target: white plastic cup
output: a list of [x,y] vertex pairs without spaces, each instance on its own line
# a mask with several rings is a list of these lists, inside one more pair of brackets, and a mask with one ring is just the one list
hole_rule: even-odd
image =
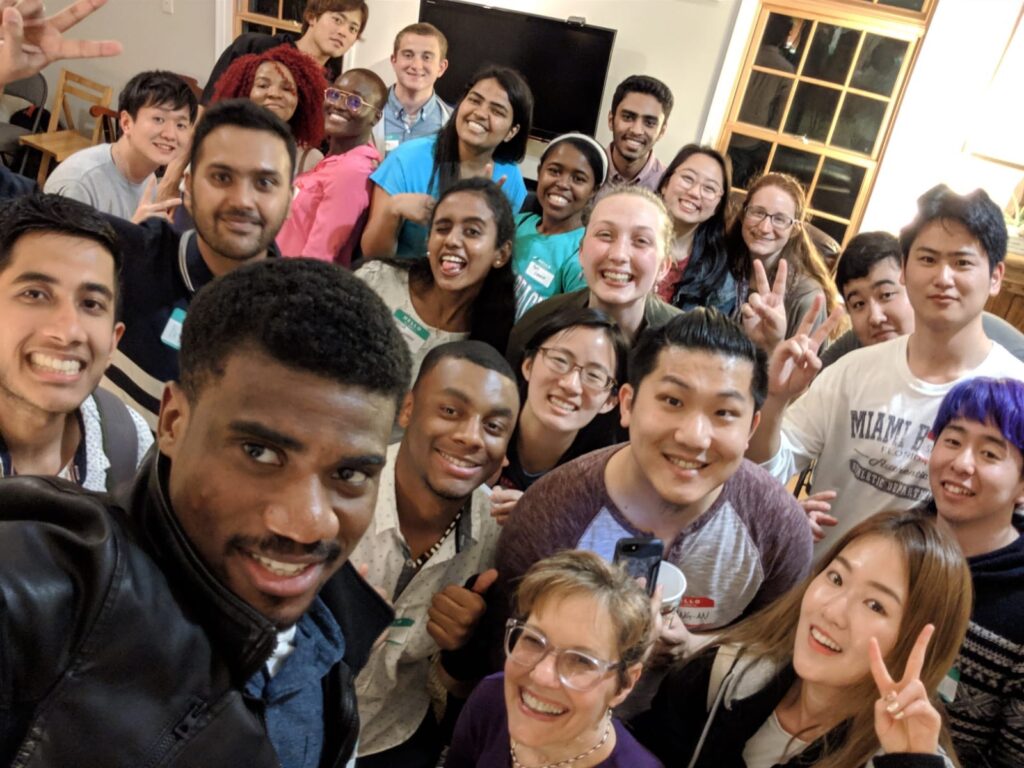
[[683,572],[676,566],[670,562],[664,560],[660,563],[657,581],[657,585],[661,587],[662,593],[661,613],[666,616],[676,611],[686,590],[687,582]]

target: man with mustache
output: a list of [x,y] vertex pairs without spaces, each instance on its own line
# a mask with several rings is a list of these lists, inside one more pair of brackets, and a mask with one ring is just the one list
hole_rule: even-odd
[[409,384],[410,361],[404,342],[383,303],[360,280],[336,266],[305,259],[277,259],[245,265],[205,287],[192,302],[181,340],[181,373],[162,392],[157,448],[144,461],[125,507],[52,477],[12,477],[0,482],[0,765],[18,761],[36,766],[100,765],[110,768],[177,765],[313,768],[344,765],[353,752],[359,729],[353,681],[394,613],[347,561],[370,523],[387,456],[387,442],[398,405]]
[[611,111],[607,121],[614,138],[607,152],[612,163],[605,186],[625,184],[639,184],[655,193],[665,168],[654,155],[653,148],[665,133],[674,102],[671,90],[661,81],[645,75],[632,75],[618,85],[613,95]]

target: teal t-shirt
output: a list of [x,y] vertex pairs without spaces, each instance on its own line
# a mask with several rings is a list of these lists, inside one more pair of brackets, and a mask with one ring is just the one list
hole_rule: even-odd
[[[432,179],[436,135],[405,142],[390,152],[382,163],[369,178],[390,195],[405,193],[429,194],[438,198],[437,184]],[[526,196],[526,187],[517,164],[494,161],[492,179],[496,182],[504,176],[506,180],[501,188],[512,207],[513,212],[519,211]],[[428,229],[420,224],[404,220],[399,228],[396,257],[412,259],[425,257]]]
[[515,278],[516,320],[520,318],[527,310],[544,300],[558,294],[570,292],[586,287],[579,258],[579,251],[584,232],[582,227],[561,234],[545,235],[538,232],[537,227],[541,219],[539,215],[531,213],[520,213],[516,218],[517,225],[512,266]]

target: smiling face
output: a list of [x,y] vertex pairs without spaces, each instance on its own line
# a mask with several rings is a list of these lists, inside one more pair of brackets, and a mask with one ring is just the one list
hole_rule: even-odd
[[[576,432],[591,422],[596,415],[610,411],[618,403],[617,396],[609,389],[600,389],[586,384],[583,379],[588,370],[614,378],[617,360],[612,342],[605,329],[582,326],[577,326],[563,330],[545,340],[537,352],[523,361],[522,371],[528,385],[523,417],[528,412],[548,429],[559,433]],[[585,370],[574,367],[567,373],[559,375],[547,362],[546,355],[556,355]]]
[[441,56],[439,40],[434,36],[405,33],[400,38],[397,51],[391,55],[391,61],[396,77],[398,86],[411,93],[418,93],[432,90],[436,81],[443,75],[447,68],[449,62]]
[[539,170],[537,184],[537,197],[540,203],[545,221],[555,223],[575,219],[577,226],[583,210],[593,194],[596,186],[595,174],[584,154],[568,141],[561,141],[546,156]]
[[[752,258],[760,259],[770,265],[774,262],[798,229],[796,201],[781,187],[769,185],[758,189],[749,197],[744,211],[764,211],[768,214],[759,222],[746,213],[741,220],[741,234]],[[784,227],[774,224],[771,217],[780,214],[794,220],[790,225]]]
[[329,138],[342,138],[364,136],[368,138],[373,127],[381,117],[380,110],[386,97],[370,79],[357,71],[343,74],[335,80],[334,87],[342,91],[359,96],[363,102],[358,110],[349,109],[345,95],[335,103],[331,103],[325,98],[323,104],[323,111],[325,120],[324,131]]
[[635,92],[627,93],[614,112],[609,115],[609,129],[613,134],[612,152],[629,162],[645,158],[665,132],[667,121],[661,103],[652,95]]
[[906,560],[901,550],[892,540],[869,534],[854,540],[810,583],[803,597],[794,648],[793,666],[803,681],[840,689],[855,685],[870,675],[868,647],[871,636],[877,638],[883,657],[895,646],[906,605],[909,587]]
[[124,140],[132,152],[148,160],[154,167],[165,166],[177,156],[187,142],[191,125],[188,105],[177,109],[167,105],[152,105],[141,107],[133,119],[126,111],[121,113],[120,124]]
[[249,96],[251,101],[269,110],[286,122],[293,118],[298,102],[297,88],[293,75],[285,66],[277,62],[268,61],[263,63],[257,68]]
[[705,351],[669,346],[660,352],[656,366],[635,389],[627,384],[622,387],[620,398],[623,425],[629,428],[631,454],[648,482],[665,502],[698,514],[709,507],[718,496],[724,483],[739,467],[759,418],[755,413],[752,391],[753,365],[750,361]]
[[117,285],[112,254],[94,240],[59,233],[31,232],[20,237],[13,246],[6,266],[0,275],[0,407],[30,406],[46,413],[63,414],[74,412],[99,383],[125,327],[115,321],[114,291]]
[[1024,503],[1024,458],[1018,448],[1008,441],[996,425],[954,417],[936,438],[929,461],[929,477],[933,496],[939,516],[954,528],[974,524],[990,522],[996,526],[1005,526],[1011,518],[1015,506]]
[[464,359],[449,357],[443,359],[419,379],[402,409],[398,423],[406,430],[398,460],[401,467],[408,467],[416,481],[436,497],[452,500],[464,499],[501,468],[519,409],[519,398],[515,383],[504,375]]
[[592,211],[581,246],[580,258],[586,283],[599,304],[607,307],[629,305],[646,299],[665,265],[664,244],[659,240],[662,229],[662,215],[654,204],[636,195],[614,194],[600,200]]
[[460,147],[473,154],[489,154],[502,143],[511,139],[518,133],[519,126],[513,122],[515,118],[512,105],[504,88],[495,78],[486,78],[472,85],[469,91],[460,103],[455,118]]
[[362,20],[362,12],[358,10],[349,11],[328,11],[315,18],[307,18],[308,27],[304,37],[309,38],[324,58],[335,58],[343,56],[354,44],[359,37]]
[[914,327],[914,314],[901,279],[900,265],[893,258],[887,258],[874,264],[866,276],[847,281],[843,289],[846,306],[854,332],[863,347],[889,340],[912,332]]
[[[519,744],[540,752],[551,761],[567,758],[587,750],[600,740],[604,731],[608,709],[624,701],[630,689],[619,690],[617,673],[609,670],[596,686],[586,691],[577,691],[567,687],[561,682],[555,668],[555,656],[549,653],[531,670],[509,659],[505,661],[504,691],[510,737]],[[540,631],[554,648],[579,650],[601,661],[616,662],[620,659],[611,616],[603,605],[588,595],[571,594],[537,602],[525,623]]]
[[918,324],[955,331],[977,320],[981,314],[988,299],[999,292],[1005,264],[1001,263],[990,270],[987,253],[974,235],[957,220],[934,220],[923,227],[911,245],[904,267],[904,281]]
[[468,191],[450,193],[436,206],[428,239],[428,255],[436,286],[443,290],[452,291],[479,290],[491,269],[503,266],[511,256],[511,243],[497,244],[497,226],[493,213],[482,194]]
[[169,384],[164,394],[158,430],[159,450],[170,459],[169,498],[175,515],[204,564],[232,592],[281,628],[292,624],[305,613],[321,586],[341,567],[366,530],[371,519],[395,409],[393,398],[282,365],[267,354],[250,350],[233,353],[224,363],[224,375],[201,389],[192,403],[176,384]]
[[662,196],[670,214],[678,225],[695,226],[711,218],[722,199],[724,192],[724,176],[721,167],[714,158],[698,152],[689,156],[675,170],[662,191]]

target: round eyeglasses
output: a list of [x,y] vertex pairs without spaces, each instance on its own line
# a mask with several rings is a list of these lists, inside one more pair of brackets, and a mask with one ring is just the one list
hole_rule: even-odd
[[771,214],[765,209],[758,206],[748,207],[744,209],[744,217],[752,223],[756,224],[760,224],[765,218],[769,218],[773,227],[779,230],[785,230],[794,224],[795,219],[785,214],[779,213]]
[[688,191],[698,184],[700,192],[702,198],[709,201],[717,199],[723,195],[723,189],[716,184],[709,182],[703,182],[696,176],[688,172],[680,173],[676,176],[680,185],[683,189]]
[[623,668],[623,662],[610,662],[596,658],[582,650],[555,648],[541,631],[521,621],[511,619],[506,623],[505,644],[505,652],[510,661],[530,671],[549,654],[555,656],[555,670],[561,683],[568,688],[579,691],[589,690],[596,686],[609,671]]
[[544,363],[552,372],[562,376],[566,375],[576,370],[580,370],[580,379],[583,387],[593,392],[600,393],[613,389],[616,385],[616,381],[606,372],[602,368],[593,365],[583,366],[576,364],[575,359],[568,353],[558,349],[549,347],[539,347],[538,350]]
[[324,92],[324,97],[326,102],[333,105],[341,105],[353,112],[359,112],[365,107],[372,109],[379,117],[382,113],[382,110],[375,107],[363,99],[360,95],[332,87],[327,87]]

